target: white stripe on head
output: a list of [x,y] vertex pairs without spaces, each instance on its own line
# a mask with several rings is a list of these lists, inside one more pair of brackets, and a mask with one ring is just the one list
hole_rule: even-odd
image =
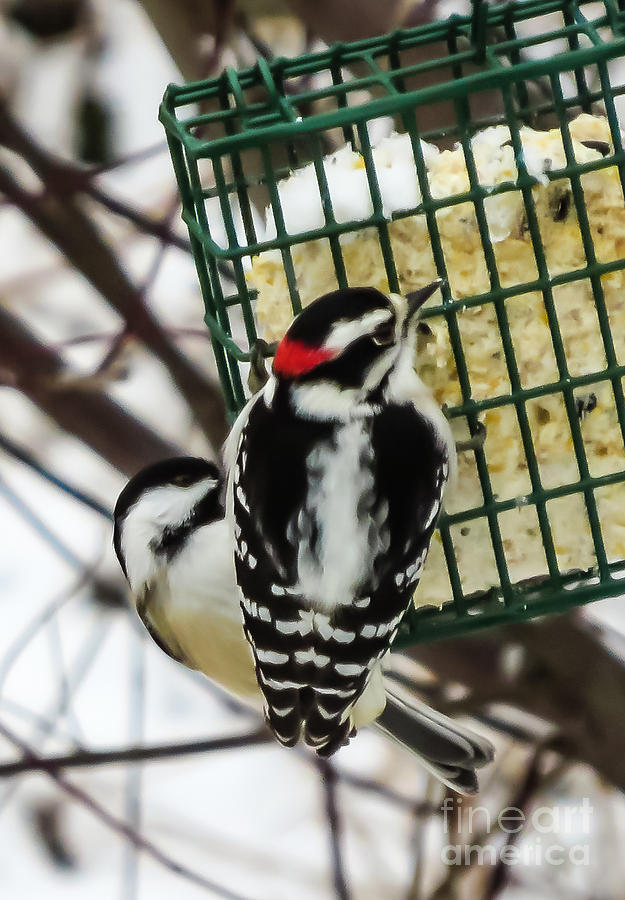
[[342,350],[358,339],[372,333],[377,326],[393,318],[393,312],[389,309],[376,309],[358,318],[352,319],[342,319],[332,326],[330,333],[324,342],[324,348],[331,350]]

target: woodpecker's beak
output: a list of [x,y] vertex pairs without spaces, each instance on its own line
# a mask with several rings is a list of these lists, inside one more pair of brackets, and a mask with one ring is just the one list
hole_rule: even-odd
[[407,303],[408,307],[406,316],[404,322],[404,331],[406,331],[415,315],[434,292],[444,283],[444,279],[437,279],[437,280],[419,290],[406,295]]

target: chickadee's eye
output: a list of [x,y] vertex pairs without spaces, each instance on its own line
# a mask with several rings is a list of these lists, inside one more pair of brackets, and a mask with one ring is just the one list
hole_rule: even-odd
[[195,482],[195,477],[187,474],[180,474],[175,476],[171,479],[171,483],[180,486],[189,486]]
[[372,335],[373,340],[377,345],[384,346],[392,344],[395,338],[395,322],[391,319],[380,324],[375,330]]

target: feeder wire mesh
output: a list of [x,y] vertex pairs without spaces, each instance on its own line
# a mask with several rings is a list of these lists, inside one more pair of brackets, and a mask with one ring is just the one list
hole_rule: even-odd
[[[619,360],[604,291],[605,279],[625,268],[625,258],[599,260],[595,251],[581,179],[589,173],[613,169],[625,186],[625,156],[616,108],[625,86],[615,82],[613,62],[625,53],[625,10],[613,0],[598,2],[542,2],[475,3],[473,13],[367,40],[333,46],[323,52],[294,59],[260,60],[252,68],[181,87],[169,86],[160,110],[183,202],[183,217],[189,229],[215,355],[229,412],[233,418],[246,400],[242,365],[266,351],[257,334],[254,312],[256,293],[248,273],[253,260],[266,251],[278,251],[293,314],[301,310],[302,298],[293,255],[298,246],[323,239],[329,246],[337,285],[344,288],[349,281],[344,258],[345,237],[375,228],[390,291],[402,292],[390,229],[393,220],[425,216],[435,271],[446,279],[449,267],[439,228],[440,210],[472,204],[488,278],[488,290],[454,299],[447,281],[440,302],[424,310],[427,320],[445,320],[462,400],[446,410],[452,420],[465,420],[470,435],[477,435],[488,412],[513,408],[517,419],[530,489],[523,497],[499,498],[483,447],[475,449],[475,465],[483,502],[442,514],[438,527],[452,596],[448,604],[420,606],[406,616],[398,639],[407,643],[459,634],[483,625],[520,620],[620,593],[625,560],[606,548],[596,492],[625,482],[625,470],[591,474],[582,431],[579,391],[606,382],[612,387],[618,431],[625,436],[624,364]],[[550,274],[535,199],[536,176],[529,170],[522,143],[523,126],[559,128],[565,164],[545,174],[549,181],[567,179],[583,246],[584,266]],[[390,116],[398,130],[409,134],[421,194],[418,206],[386,215],[372,150],[370,123]],[[548,382],[526,386],[520,374],[506,301],[534,292],[542,295],[558,376]],[[606,364],[600,371],[571,373],[554,293],[561,285],[591,285]],[[524,284],[502,284],[488,221],[486,200],[513,190],[521,193],[535,270]],[[474,398],[459,318],[467,309],[488,307],[495,313],[510,391]],[[558,394],[564,405],[579,477],[546,487],[536,452],[528,409],[530,402]],[[371,198],[371,213],[357,221],[337,221],[324,163],[328,147],[347,142],[361,153]],[[561,569],[550,516],[550,503],[574,495],[581,498],[595,556],[591,567]],[[510,572],[501,516],[523,505],[535,510],[546,570],[519,580]],[[295,232],[285,224],[279,185],[292,171],[312,162],[324,216],[323,227]],[[472,139],[480,129],[503,123],[508,127],[516,165],[515,180],[489,187],[480,182]],[[485,523],[497,573],[488,590],[468,589],[458,565],[454,534],[476,522]],[[446,197],[432,195],[421,141],[462,147],[469,189]],[[611,148],[584,163],[577,160],[569,124],[577,114],[599,112],[607,118]],[[275,236],[265,237],[255,212],[259,197],[268,205],[275,223]],[[245,341],[232,338],[236,320],[241,319]],[[216,203],[220,214],[218,228],[208,210]]]

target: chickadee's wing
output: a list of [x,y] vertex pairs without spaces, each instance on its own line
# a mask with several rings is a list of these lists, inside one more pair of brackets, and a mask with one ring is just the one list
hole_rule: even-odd
[[185,656],[172,631],[163,612],[159,589],[155,581],[145,585],[141,594],[136,598],[135,603],[137,612],[146,629],[158,647],[174,660],[181,663],[191,669],[197,668],[189,658]]

